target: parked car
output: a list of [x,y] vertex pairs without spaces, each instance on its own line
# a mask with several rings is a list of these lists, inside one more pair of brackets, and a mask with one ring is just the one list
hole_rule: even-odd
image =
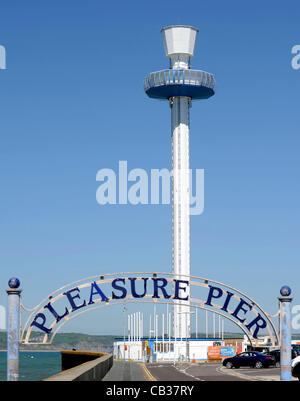
[[[274,356],[275,360],[275,365],[276,367],[280,367],[280,349],[276,349],[274,350],[268,351],[263,354],[265,354],[269,355]],[[291,358],[292,360],[296,358],[298,356],[296,351],[293,348],[291,351]]]
[[292,362],[291,369],[292,367],[291,373],[292,371],[292,376],[298,378],[299,382],[300,380],[300,356],[297,356]]
[[300,356],[300,345],[298,344],[292,344],[292,349],[294,349],[297,354],[297,356]]
[[275,360],[274,356],[269,355],[265,354],[255,351],[247,351],[249,352],[244,352],[235,356],[236,357],[226,358],[223,362],[223,366],[229,369],[233,368],[248,367],[253,367],[258,369],[263,368],[267,368],[270,366],[275,364]]

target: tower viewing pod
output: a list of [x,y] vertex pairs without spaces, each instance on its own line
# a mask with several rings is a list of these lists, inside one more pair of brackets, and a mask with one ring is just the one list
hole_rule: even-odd
[[[179,278],[189,280],[190,272],[190,183],[189,160],[189,110],[192,100],[207,99],[215,94],[215,80],[213,74],[199,70],[190,70],[190,60],[193,56],[196,38],[198,31],[195,27],[177,25],[161,29],[166,56],[170,61],[170,68],[165,70],[151,73],[144,79],[144,89],[149,98],[168,100],[171,108],[172,154],[172,242],[172,272]],[[178,304],[173,306],[173,333],[175,338],[189,338],[191,330],[190,325],[190,305],[189,296],[187,300],[183,300]]]

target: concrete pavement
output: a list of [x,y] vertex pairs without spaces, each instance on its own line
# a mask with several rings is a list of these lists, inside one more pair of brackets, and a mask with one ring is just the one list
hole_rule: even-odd
[[166,381],[170,382],[175,381],[233,381],[244,381],[248,379],[240,377],[236,377],[230,376],[218,370],[221,364],[217,363],[205,363],[201,364],[183,363],[178,363],[174,365],[173,363],[158,363],[154,364],[147,364],[146,366],[150,373],[159,381]]
[[[227,369],[219,363],[178,363],[174,364],[169,362],[155,363],[149,363],[145,364],[136,362],[124,361],[115,361],[112,368],[103,379],[103,381],[160,381],[173,382],[196,381],[280,381],[280,369],[273,367],[266,369],[243,368],[237,369]],[[298,381],[294,377],[292,381]]]
[[150,381],[155,380],[147,371],[144,364],[135,362],[127,361],[120,361],[114,360],[113,366],[108,373],[101,381]]
[[[176,363],[175,365],[170,363],[157,363],[155,364],[147,364],[146,366],[152,375],[159,381],[240,381],[280,381],[280,368],[271,367],[267,369],[242,368],[238,369],[227,369],[219,363]],[[296,377],[291,380],[297,381]]]
[[[280,381],[280,368],[271,367],[267,369],[239,368],[241,369],[226,369],[226,368],[222,366],[218,368],[219,371],[230,376],[235,377],[242,378],[246,380],[255,381]],[[292,381],[298,381],[296,378],[292,377]]]

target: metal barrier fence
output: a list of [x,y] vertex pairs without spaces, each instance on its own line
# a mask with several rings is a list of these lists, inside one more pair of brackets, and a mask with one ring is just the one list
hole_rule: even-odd
[[185,85],[204,86],[211,89],[215,90],[216,86],[216,82],[213,74],[203,71],[199,70],[183,69],[170,69],[151,73],[144,80],[144,90],[146,91],[151,88],[160,86],[169,85]]

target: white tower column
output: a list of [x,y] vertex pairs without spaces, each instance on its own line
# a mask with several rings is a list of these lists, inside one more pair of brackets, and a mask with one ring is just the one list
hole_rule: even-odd
[[[207,99],[215,94],[215,80],[213,75],[207,72],[190,69],[190,60],[194,55],[195,42],[198,31],[195,27],[181,25],[167,26],[161,30],[166,57],[170,60],[170,69],[151,73],[144,81],[144,90],[149,97],[154,99],[169,100],[171,108],[172,130],[172,167],[173,171],[172,190],[172,270],[175,279],[190,281],[190,182],[189,159],[189,110],[192,100]],[[179,295],[180,299],[174,300],[173,309],[173,334],[175,338],[189,338],[191,330],[190,317],[190,290],[188,285],[187,291],[181,290]],[[189,299],[184,300],[187,294]]]
[[[172,271],[177,279],[190,281],[190,186],[189,163],[189,110],[191,102],[190,98],[186,96],[175,96],[170,98],[171,114],[172,146],[172,168],[173,172],[172,199],[172,234],[173,240]],[[193,29],[184,27],[178,27],[176,28],[166,28],[163,32],[163,37],[166,54],[170,61],[170,65],[171,69],[180,70],[189,70],[190,59],[193,55],[194,47],[197,31]],[[178,338],[190,338],[190,299],[177,301],[178,305],[173,305],[174,325],[174,336]],[[190,295],[189,290],[184,294],[179,294],[180,296]]]
[[[173,227],[173,242],[172,269],[176,279],[189,280],[190,270],[190,215],[189,211],[190,203],[189,149],[189,115],[190,99],[186,97],[175,97],[171,99],[172,132],[172,144],[173,194],[172,202],[173,208],[172,221]],[[190,337],[190,302],[189,301],[175,301],[181,305],[174,305],[174,335],[178,338],[185,337]],[[186,275],[186,277],[180,276],[181,275]]]

